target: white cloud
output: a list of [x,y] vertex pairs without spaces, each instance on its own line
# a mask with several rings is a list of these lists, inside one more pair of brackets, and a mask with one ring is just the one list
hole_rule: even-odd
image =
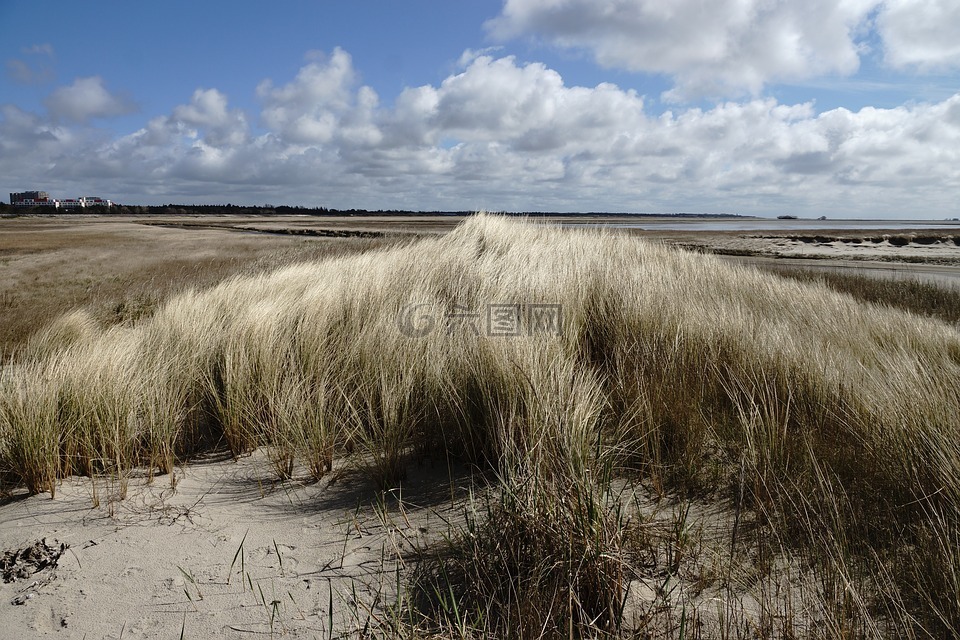
[[39,83],[36,72],[25,61],[18,59],[10,59],[6,61],[7,75],[16,82],[23,84],[28,84]]
[[376,109],[378,101],[376,93],[368,87],[355,88],[357,80],[350,55],[337,47],[329,57],[313,54],[316,60],[303,67],[292,82],[278,88],[269,80],[262,81],[256,92],[265,105],[260,117],[266,126],[289,142],[305,144],[323,144],[333,142],[336,137],[367,143],[376,143],[382,135],[371,122],[372,112]]
[[38,44],[23,49],[23,53],[30,55],[40,55],[52,58],[54,57],[54,49],[51,43],[44,43]]
[[57,129],[34,114],[25,111],[11,104],[0,105],[0,157],[12,159],[19,154],[29,157],[38,149],[50,143],[56,144],[60,139]]
[[415,130],[420,141],[436,143],[443,139],[461,142],[498,142],[515,149],[530,152],[556,151],[602,135],[612,126],[629,128],[643,121],[643,100],[633,91],[623,91],[611,84],[602,84],[594,88],[566,87],[559,73],[537,62],[519,66],[513,56],[496,59],[486,56],[474,57],[463,71],[444,80],[439,87],[426,86],[404,91],[397,102],[397,120],[392,124],[402,131]]
[[465,67],[438,84],[406,89],[392,106],[383,106],[371,88],[358,85],[349,55],[337,49],[329,58],[309,61],[288,84],[261,83],[263,133],[253,135],[246,124],[252,116],[232,108],[217,89],[198,89],[190,100],[131,134],[109,141],[87,124],[67,126],[8,105],[0,110],[0,174],[33,185],[39,176],[66,184],[97,179],[96,190],[134,203],[162,189],[162,200],[227,201],[304,203],[339,207],[476,208],[527,210],[727,211],[775,213],[783,211],[856,215],[956,215],[955,195],[960,187],[960,94],[940,102],[887,109],[833,110],[818,114],[813,104],[784,105],[770,98],[723,102],[709,109],[679,108],[659,116],[647,112],[642,96],[608,83],[590,87],[567,86],[558,72],[539,63],[521,64],[513,57],[468,56]]
[[498,39],[528,38],[555,47],[585,51],[602,66],[670,76],[675,86],[664,94],[664,99],[681,102],[703,98],[758,96],[770,83],[793,83],[825,76],[851,76],[858,71],[862,57],[872,53],[868,43],[873,32],[881,42],[883,62],[889,67],[907,71],[936,72],[960,68],[960,5],[954,0],[809,0],[800,3],[787,0],[597,0],[506,0],[501,14],[486,23],[489,34]]
[[168,124],[178,130],[183,125],[205,129],[205,143],[214,147],[235,146],[244,142],[249,134],[246,118],[242,111],[228,109],[226,96],[215,89],[196,89],[190,103],[178,106],[174,109]]
[[8,59],[5,64],[8,76],[14,81],[21,84],[41,84],[51,81],[55,75],[51,63],[54,57],[54,51],[52,45],[45,43],[22,49],[22,53],[28,56],[28,60],[16,59]]
[[939,70],[960,67],[960,4],[953,0],[886,0],[883,10],[878,17],[878,29],[884,41],[885,61],[897,68],[917,68],[921,70]]
[[878,0],[809,0],[803,3],[780,0],[670,0],[507,0],[501,14],[486,25],[493,36],[504,39],[529,35],[559,47],[583,49],[591,53],[600,65],[638,71],[668,74],[674,77],[677,85],[668,97],[673,99],[758,94],[767,82],[798,80],[824,74],[852,74],[859,68],[859,45],[855,37],[856,30],[878,4]]
[[103,84],[103,79],[97,76],[76,79],[71,85],[57,89],[48,97],[45,103],[47,107],[54,116],[77,122],[85,122],[93,118],[101,118],[122,115],[135,111],[136,107],[131,101],[107,91]]

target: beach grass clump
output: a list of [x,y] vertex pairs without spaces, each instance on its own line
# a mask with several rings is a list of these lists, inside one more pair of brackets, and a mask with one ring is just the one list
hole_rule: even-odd
[[[32,356],[0,374],[0,475],[32,492],[55,491],[58,478],[75,474],[122,476],[138,465],[160,474],[204,451],[221,448],[237,458],[263,446],[278,478],[288,479],[301,467],[319,479],[343,459],[385,491],[403,483],[409,462],[430,455],[467,464],[492,483],[440,548],[424,551],[422,567],[411,576],[411,617],[426,632],[552,637],[616,632],[628,624],[627,593],[646,570],[635,559],[657,555],[649,538],[636,532],[642,516],[611,497],[623,483],[666,500],[706,501],[729,506],[736,514],[731,543],[699,581],[701,591],[744,561],[742,549],[764,550],[748,590],[786,576],[804,576],[810,614],[794,618],[762,607],[760,618],[777,619],[782,636],[800,635],[812,616],[831,621],[826,637],[943,635],[960,631],[960,568],[955,544],[960,530],[960,334],[953,325],[906,310],[865,303],[820,282],[802,282],[601,230],[573,231],[481,214],[445,236],[228,280],[210,289],[182,293],[133,325],[100,329],[76,314],[38,339]],[[681,565],[673,554],[664,571],[671,578]],[[688,615],[708,625],[706,613],[691,609]]]
[[61,429],[58,423],[58,390],[55,367],[48,365],[25,365],[29,370],[19,370],[16,375],[7,370],[0,374],[0,418],[0,473],[6,484],[21,483],[33,494],[48,491],[54,497],[58,480],[63,475],[60,463]]
[[100,327],[91,314],[81,308],[64,314],[32,335],[24,348],[23,361],[30,361],[44,360],[74,344],[90,341],[99,333]]
[[517,382],[519,394],[492,408],[486,423],[494,427],[484,436],[496,443],[493,449],[485,448],[485,464],[493,469],[494,489],[465,503],[462,520],[440,545],[426,549],[410,580],[408,591],[414,628],[425,633],[461,636],[518,638],[535,637],[585,637],[616,632],[622,626],[626,596],[632,574],[633,544],[641,533],[613,489],[616,449],[603,446],[601,424],[606,399],[593,373],[573,368],[559,344],[532,339],[514,353],[514,366],[532,375]]
[[415,628],[425,633],[457,637],[587,637],[615,633],[622,627],[627,592],[632,574],[631,538],[638,532],[611,495],[586,482],[559,483],[534,476],[517,476],[499,484],[495,497],[490,495],[466,505],[461,529],[423,557],[410,580],[409,590]]

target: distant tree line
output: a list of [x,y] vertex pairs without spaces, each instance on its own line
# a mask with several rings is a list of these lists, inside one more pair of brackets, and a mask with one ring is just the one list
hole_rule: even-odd
[[[445,211],[441,210],[419,211],[392,209],[369,210],[365,209],[340,209],[321,207],[217,204],[213,205],[191,204],[137,205],[91,206],[81,209],[61,210],[48,207],[16,207],[0,202],[0,215],[6,216],[29,215],[137,215],[152,216],[191,215],[268,216],[308,215],[313,216],[470,216],[474,211]],[[588,212],[580,213],[537,212],[506,212],[505,215],[524,217],[546,217],[584,215],[598,216],[663,217],[729,218],[745,216],[728,213],[627,213]]]

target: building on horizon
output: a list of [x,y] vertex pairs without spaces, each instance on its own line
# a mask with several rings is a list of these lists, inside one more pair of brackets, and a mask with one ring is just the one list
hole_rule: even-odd
[[96,206],[105,206],[110,207],[114,204],[111,200],[102,198],[95,196],[81,196],[79,201],[83,207]]
[[28,207],[45,206],[53,206],[55,209],[59,207],[58,201],[50,199],[48,193],[44,191],[27,191],[23,192],[16,192],[10,193],[10,204],[14,206]]
[[59,200],[50,198],[46,191],[27,191],[23,192],[10,192],[10,205],[18,207],[48,207],[68,209],[75,209],[96,206],[113,207],[113,201],[95,196],[83,196],[78,198]]

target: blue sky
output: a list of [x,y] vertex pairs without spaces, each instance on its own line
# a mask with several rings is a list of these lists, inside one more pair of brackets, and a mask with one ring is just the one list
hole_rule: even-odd
[[60,198],[93,194],[132,204],[220,202],[370,208],[584,211],[729,212],[765,215],[932,218],[960,216],[960,5],[953,0],[714,0],[569,0],[314,2],[76,2],[0,1],[0,64],[0,190],[44,189]]

